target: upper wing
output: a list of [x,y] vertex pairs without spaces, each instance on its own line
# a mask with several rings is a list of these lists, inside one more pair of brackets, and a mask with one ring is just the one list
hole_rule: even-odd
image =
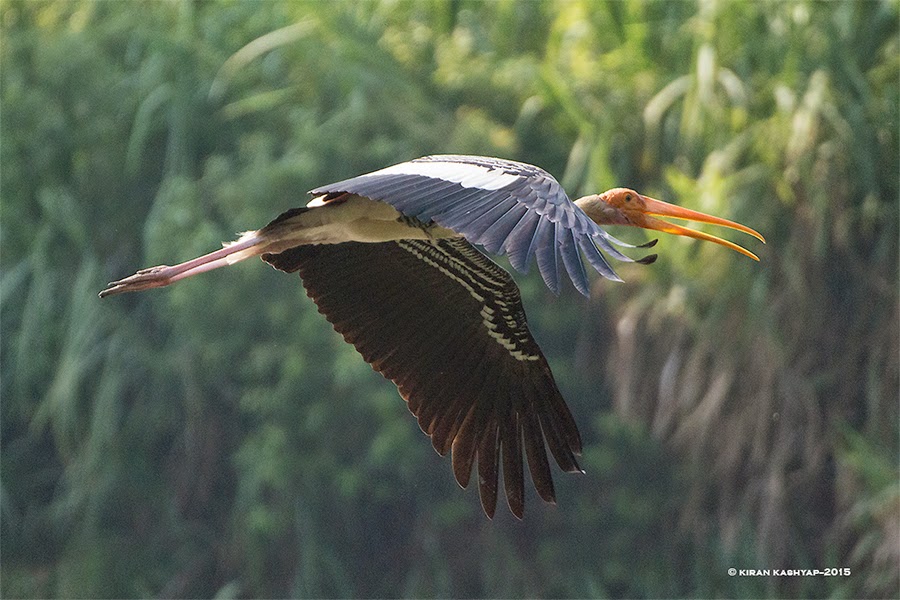
[[589,296],[588,280],[579,250],[584,253],[591,265],[605,278],[620,280],[597,247],[619,260],[632,261],[613,247],[611,243],[631,247],[609,235],[572,202],[558,183],[549,173],[535,166],[502,159],[457,155],[440,155],[424,157],[312,190],[313,195],[347,192],[386,202],[405,215],[426,222],[432,221],[456,232],[493,253],[507,254],[512,266],[525,273],[535,255],[544,281],[557,294],[559,290],[558,255],[562,255],[564,265],[576,288]]
[[481,501],[486,514],[493,516],[496,503],[499,465],[502,457],[504,485],[510,510],[521,519],[524,509],[523,448],[536,489],[544,501],[555,502],[554,489],[544,444],[545,439],[559,466],[566,471],[579,471],[575,456],[582,451],[578,429],[554,381],[548,364],[529,331],[518,290],[509,274],[461,238],[434,240],[407,240],[375,244],[353,243],[296,247],[276,255],[266,254],[262,258],[277,268],[289,272],[299,271],[308,294],[337,331],[360,352],[367,362],[396,384],[422,429],[442,456],[452,448],[452,466],[457,481],[465,488],[477,457]]

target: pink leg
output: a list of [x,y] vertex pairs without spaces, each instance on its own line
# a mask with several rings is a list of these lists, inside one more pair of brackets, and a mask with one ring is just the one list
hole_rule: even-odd
[[[166,286],[182,279],[234,263],[254,255],[262,253],[265,243],[263,239],[255,234],[249,237],[243,237],[236,242],[221,249],[174,266],[159,266],[141,270],[129,277],[110,283],[106,289],[102,290],[99,294],[101,298],[122,293],[131,292]],[[261,246],[257,251],[238,258],[233,258],[229,261],[228,257],[238,252],[251,248],[257,245]]]

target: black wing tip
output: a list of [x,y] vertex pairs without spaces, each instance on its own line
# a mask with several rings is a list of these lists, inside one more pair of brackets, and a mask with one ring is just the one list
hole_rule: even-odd
[[580,465],[578,461],[575,457],[576,455],[581,456],[581,450],[580,445],[576,451],[574,448],[571,457],[571,464],[566,466],[569,468],[564,468],[564,472],[571,473],[579,474],[584,475],[586,472]]
[[496,507],[495,505],[491,506],[486,504],[482,501],[482,509],[485,515],[489,520],[493,521],[494,516]]
[[636,263],[644,265],[649,265],[655,263],[658,257],[658,254],[651,254],[639,259],[635,260]]
[[655,238],[643,244],[637,245],[636,248],[651,248],[655,246],[658,242],[658,238]]

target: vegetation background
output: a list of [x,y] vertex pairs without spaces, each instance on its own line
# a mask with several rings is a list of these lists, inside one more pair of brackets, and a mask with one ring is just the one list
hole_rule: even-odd
[[[2,405],[2,597],[900,597],[900,488],[898,484],[898,167],[900,47],[898,1],[778,2],[408,1],[358,2],[4,1],[0,6],[2,42],[0,353]],[[450,152],[502,156],[542,165],[575,196],[621,185],[748,224],[766,235],[759,265],[714,245],[662,238],[656,265],[619,265],[625,284],[596,281],[590,302],[570,288],[555,298],[535,274],[519,278],[530,319],[585,436],[584,476],[558,476],[559,507],[543,506],[532,493],[523,523],[500,510],[492,523],[482,515],[474,490],[461,491],[395,392],[336,335],[302,292],[299,281],[260,264],[243,264],[159,291],[99,301],[103,284],[141,267],[190,259],[304,201],[312,187],[423,155]],[[731,568],[851,569],[840,577],[731,577]],[[647,239],[640,231],[614,231],[636,242]]]

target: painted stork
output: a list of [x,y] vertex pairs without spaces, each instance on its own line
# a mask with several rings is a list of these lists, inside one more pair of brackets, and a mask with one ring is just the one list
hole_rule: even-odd
[[[554,177],[539,167],[502,159],[472,156],[444,155],[424,157],[312,190],[312,199],[305,207],[290,209],[259,230],[243,233],[237,240],[210,254],[173,266],[153,267],[112,283],[100,293],[101,297],[165,286],[185,278],[256,256],[286,273],[297,272],[317,308],[374,369],[394,382],[439,455],[451,452],[455,480],[465,489],[476,463],[481,504],[488,518],[495,513],[500,465],[510,512],[522,519],[524,508],[523,451],[537,492],[544,501],[556,503],[545,443],[563,472],[581,472],[576,457],[583,448],[578,428],[558,389],[546,359],[528,329],[519,291],[511,276],[472,244],[477,244],[493,254],[505,254],[514,268],[525,274],[534,258],[546,285],[557,294],[560,287],[560,263],[579,292],[589,295],[588,279],[582,256],[603,278],[620,281],[601,251],[620,261],[633,261],[614,246],[636,248],[609,235],[598,224],[635,226],[715,242],[757,260],[753,253],[724,239],[657,219],[667,217],[726,226],[765,240],[759,233],[738,223],[682,208],[621,188],[571,201]],[[650,263],[657,257],[651,254],[635,262]]]

